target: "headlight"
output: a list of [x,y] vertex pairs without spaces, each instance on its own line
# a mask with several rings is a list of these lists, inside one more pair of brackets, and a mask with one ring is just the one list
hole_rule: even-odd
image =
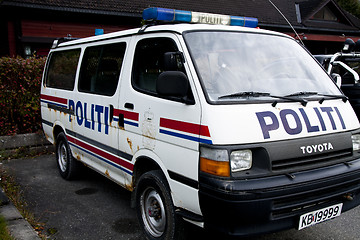
[[251,150],[239,150],[237,151],[233,151],[230,156],[231,170],[232,172],[236,172],[246,170],[251,168],[252,166],[252,154]]
[[352,135],[352,139],[353,151],[359,151],[360,149],[360,134],[354,134],[356,135]]
[[202,147],[200,149],[200,171],[208,173],[213,175],[225,177],[230,177],[230,168],[228,151],[223,149],[213,149]]
[[200,149],[200,171],[208,173],[214,175],[224,177],[230,177],[230,170],[232,173],[250,169],[252,166],[252,151],[247,149],[245,150],[240,150],[232,151],[229,158],[229,152],[225,149],[214,149],[202,147]]

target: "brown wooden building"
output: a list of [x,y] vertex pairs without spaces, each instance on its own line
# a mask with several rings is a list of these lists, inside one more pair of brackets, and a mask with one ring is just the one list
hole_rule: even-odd
[[75,1],[69,0],[2,0],[0,4],[0,56],[11,56],[20,55],[25,57],[32,55],[46,55],[54,39],[69,36],[76,38],[80,38],[94,35],[96,29],[102,29],[105,33],[141,26],[141,14],[143,9],[154,6],[204,12],[255,17],[259,18],[259,27],[283,32],[295,37],[294,33],[288,22],[293,26],[308,49],[314,54],[325,53],[332,53],[340,50],[343,42],[346,38],[350,37],[357,41],[360,37],[360,20],[340,8],[335,0],[271,0],[286,17],[287,22],[276,9],[269,0],[258,0],[254,1],[244,0],[234,1],[230,0],[216,1],[207,1],[203,0],[193,1],[186,0],[170,1],[160,0],[156,1],[142,0],[125,1],[121,0],[79,0]]

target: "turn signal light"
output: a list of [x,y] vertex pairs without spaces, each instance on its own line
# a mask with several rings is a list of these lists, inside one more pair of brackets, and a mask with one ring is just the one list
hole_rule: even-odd
[[230,175],[230,166],[228,161],[219,161],[211,160],[206,158],[200,157],[200,171],[214,175],[224,177],[229,177]]

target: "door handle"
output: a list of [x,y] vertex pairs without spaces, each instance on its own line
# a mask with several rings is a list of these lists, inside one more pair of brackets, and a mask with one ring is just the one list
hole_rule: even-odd
[[125,103],[124,106],[126,108],[132,110],[134,109],[134,104],[130,103]]

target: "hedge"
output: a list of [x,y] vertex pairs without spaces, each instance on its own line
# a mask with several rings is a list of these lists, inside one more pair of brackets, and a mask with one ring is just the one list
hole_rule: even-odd
[[19,57],[14,58],[6,57],[1,57],[0,62],[0,135],[9,135],[38,132],[41,128],[40,101],[40,87],[42,74],[46,59],[47,58],[36,58],[34,57],[26,59]]

